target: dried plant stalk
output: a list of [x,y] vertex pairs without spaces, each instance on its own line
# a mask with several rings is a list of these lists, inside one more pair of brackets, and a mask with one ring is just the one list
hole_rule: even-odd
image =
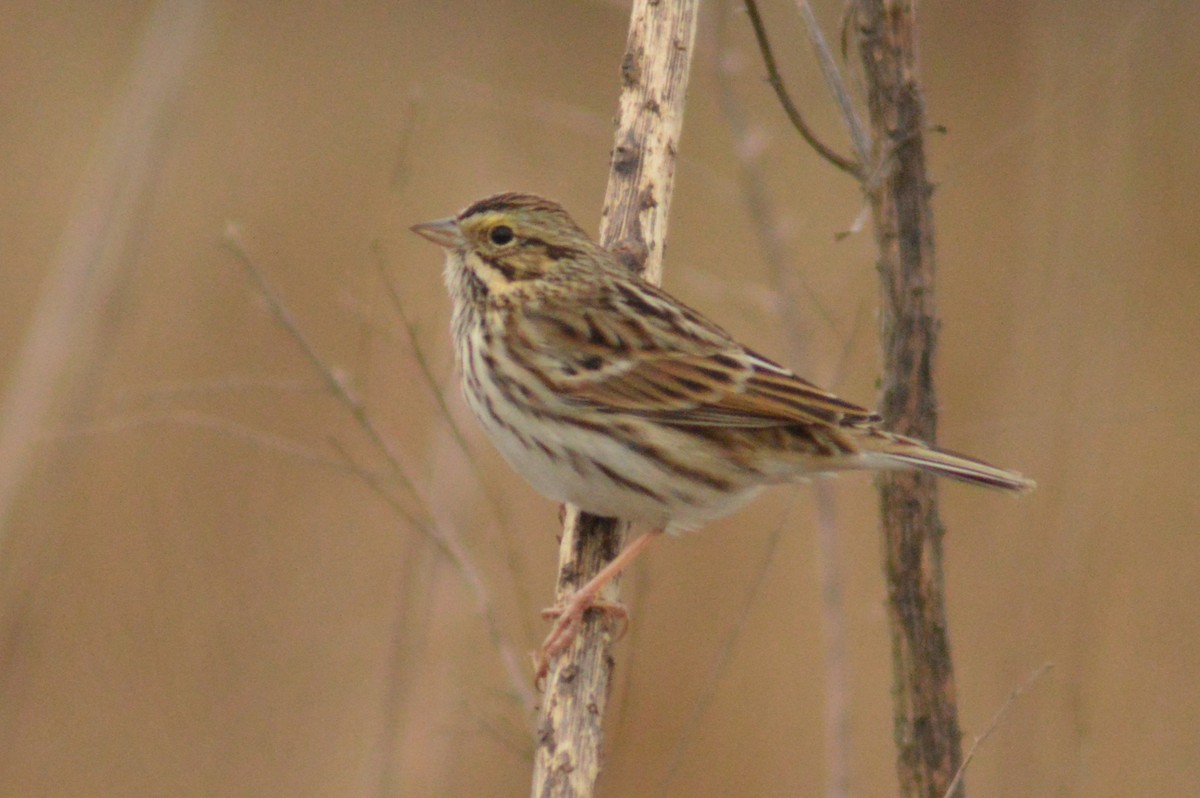
[[[655,283],[661,282],[663,252],[684,103],[695,36],[698,0],[635,0],[621,69],[622,84],[611,165],[599,241]],[[591,796],[601,768],[602,724],[610,688],[613,664],[611,654],[612,630],[609,620],[589,611],[574,643],[551,664],[538,721],[532,795],[539,797]],[[561,600],[589,579],[620,552],[628,525],[615,519],[597,518],[568,507],[561,544],[556,599]],[[616,579],[602,593],[603,600],[616,601]]]
[[127,84],[110,111],[109,120],[97,138],[48,271],[41,296],[20,347],[15,351],[13,372],[0,396],[0,544],[4,541],[5,523],[35,457],[38,440],[62,397],[79,386],[80,365],[97,346],[100,310],[110,299],[126,266],[129,243],[138,233],[146,203],[162,161],[171,114],[180,92],[194,76],[191,71],[204,34],[208,4],[199,0],[158,3],[140,40]]

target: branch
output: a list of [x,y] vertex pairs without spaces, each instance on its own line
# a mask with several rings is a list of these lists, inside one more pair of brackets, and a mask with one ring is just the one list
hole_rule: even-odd
[[860,176],[863,167],[851,159],[839,154],[820,141],[808,125],[787,91],[780,74],[755,0],[743,0],[768,74],[768,81],[792,124],[808,144],[819,154],[836,167],[856,177]]
[[[796,268],[792,268],[773,220],[776,216],[770,197],[762,158],[755,157],[751,134],[725,68],[717,67],[718,98],[731,133],[745,204],[769,270],[776,312],[786,334],[788,361],[798,364],[806,361],[805,353],[812,331],[802,320],[815,316],[825,322],[833,333],[841,337],[832,315]],[[846,625],[836,500],[830,480],[820,479],[812,481],[817,514],[818,566],[822,600],[822,625],[824,634],[825,716],[827,785],[827,798],[843,798],[849,794],[850,735],[849,730],[849,692],[845,653]],[[724,57],[724,14],[718,21],[719,66],[731,60]],[[836,372],[840,374],[849,355],[856,325],[845,335],[846,345]],[[685,728],[692,729],[708,696],[704,693]],[[673,757],[667,778],[673,777],[683,746],[682,739]],[[717,669],[705,688],[715,689]],[[772,535],[768,550],[773,553],[778,529]],[[770,553],[759,574],[760,581],[770,560]],[[728,658],[727,648],[722,648],[721,666]],[[804,298],[813,308],[805,308]]]
[[[622,84],[611,165],[600,232],[600,243],[643,271],[647,279],[659,284],[678,144],[696,28],[698,0],[635,0],[621,70]],[[612,631],[607,620],[589,612],[574,643],[552,663],[538,720],[532,793],[538,797],[592,796],[601,765],[602,726],[612,675]],[[561,540],[556,599],[562,600],[614,558],[620,550],[628,523],[590,516],[568,506]],[[616,583],[608,585],[602,599],[616,601]]]
[[504,635],[495,611],[495,606],[481,572],[455,529],[447,524],[437,522],[429,506],[405,471],[402,461],[374,421],[366,407],[352,390],[343,374],[324,358],[304,333],[299,323],[257,263],[245,248],[237,224],[227,223],[223,242],[246,272],[273,316],[300,348],[312,366],[320,375],[331,395],[345,407],[372,444],[388,464],[390,477],[403,488],[417,508],[414,513],[392,495],[381,476],[357,466],[335,439],[334,445],[343,455],[350,470],[355,474],[401,517],[426,536],[452,564],[465,581],[475,600],[475,609],[483,621],[490,640],[500,660],[509,683],[508,692],[511,699],[525,710],[533,704],[533,697],[527,681],[522,676],[515,645]]
[[406,473],[400,458],[381,431],[377,428],[366,408],[348,383],[344,374],[327,363],[320,355],[265,274],[247,251],[241,237],[240,226],[227,221],[223,236],[223,243],[243,268],[273,316],[295,342],[324,381],[329,392],[345,406],[369,440],[385,458],[399,483],[418,504],[422,501],[411,479]]
[[[881,413],[889,429],[931,442],[935,441],[937,400],[933,380],[938,324],[934,291],[934,229],[924,149],[924,106],[917,79],[915,11],[911,1],[859,0],[852,10],[867,87],[868,107],[875,145],[874,162],[883,165],[878,180],[863,185],[873,212],[882,300],[881,331],[884,365]],[[954,783],[963,758],[945,605],[942,557],[943,527],[938,513],[936,479],[924,473],[894,472],[879,476],[889,625],[892,637],[894,684],[894,726],[900,794],[906,798],[939,798],[964,795],[961,779]]]
[[823,34],[807,0],[794,0],[796,6],[803,19],[827,84],[837,104],[848,129],[860,165],[856,175],[862,178],[865,170],[861,165],[870,163],[871,138],[855,110],[847,89]]
[[966,769],[973,759],[977,751],[996,729],[1000,722],[1020,696],[1031,687],[1048,671],[1053,668],[1053,663],[1047,662],[1034,671],[1025,681],[1012,690],[1004,702],[996,712],[983,733],[976,737],[963,761],[942,798],[949,798],[961,781]]

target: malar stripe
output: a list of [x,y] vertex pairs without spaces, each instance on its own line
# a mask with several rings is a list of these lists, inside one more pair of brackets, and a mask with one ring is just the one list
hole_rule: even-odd
[[481,302],[489,296],[489,291],[485,282],[479,276],[469,269],[465,269],[467,289],[473,302]]
[[519,279],[527,279],[528,277],[519,277],[517,268],[501,258],[479,255],[480,259],[491,268],[497,271],[509,282],[513,282]]

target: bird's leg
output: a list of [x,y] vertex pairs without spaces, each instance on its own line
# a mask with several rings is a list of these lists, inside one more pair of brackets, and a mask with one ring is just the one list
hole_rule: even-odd
[[[661,536],[663,529],[655,529],[645,533],[628,545],[590,580],[553,608],[543,610],[542,615],[546,618],[558,618],[544,642],[537,660],[536,681],[540,684],[548,672],[550,660],[565,650],[578,634],[584,613],[591,608],[601,609],[624,620],[628,618],[628,611],[622,604],[600,601],[597,597],[602,588],[616,577],[643,551],[653,542]],[[623,627],[618,639],[624,631]]]

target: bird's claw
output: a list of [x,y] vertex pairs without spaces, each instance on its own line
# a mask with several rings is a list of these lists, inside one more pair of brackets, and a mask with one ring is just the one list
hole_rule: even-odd
[[563,604],[544,609],[541,614],[544,619],[555,619],[555,623],[534,658],[535,672],[535,684],[539,689],[543,689],[551,660],[566,650],[578,635],[586,612],[594,609],[618,620],[620,626],[612,638],[614,642],[623,637],[629,626],[629,611],[623,604],[598,600],[592,596],[575,594]]

